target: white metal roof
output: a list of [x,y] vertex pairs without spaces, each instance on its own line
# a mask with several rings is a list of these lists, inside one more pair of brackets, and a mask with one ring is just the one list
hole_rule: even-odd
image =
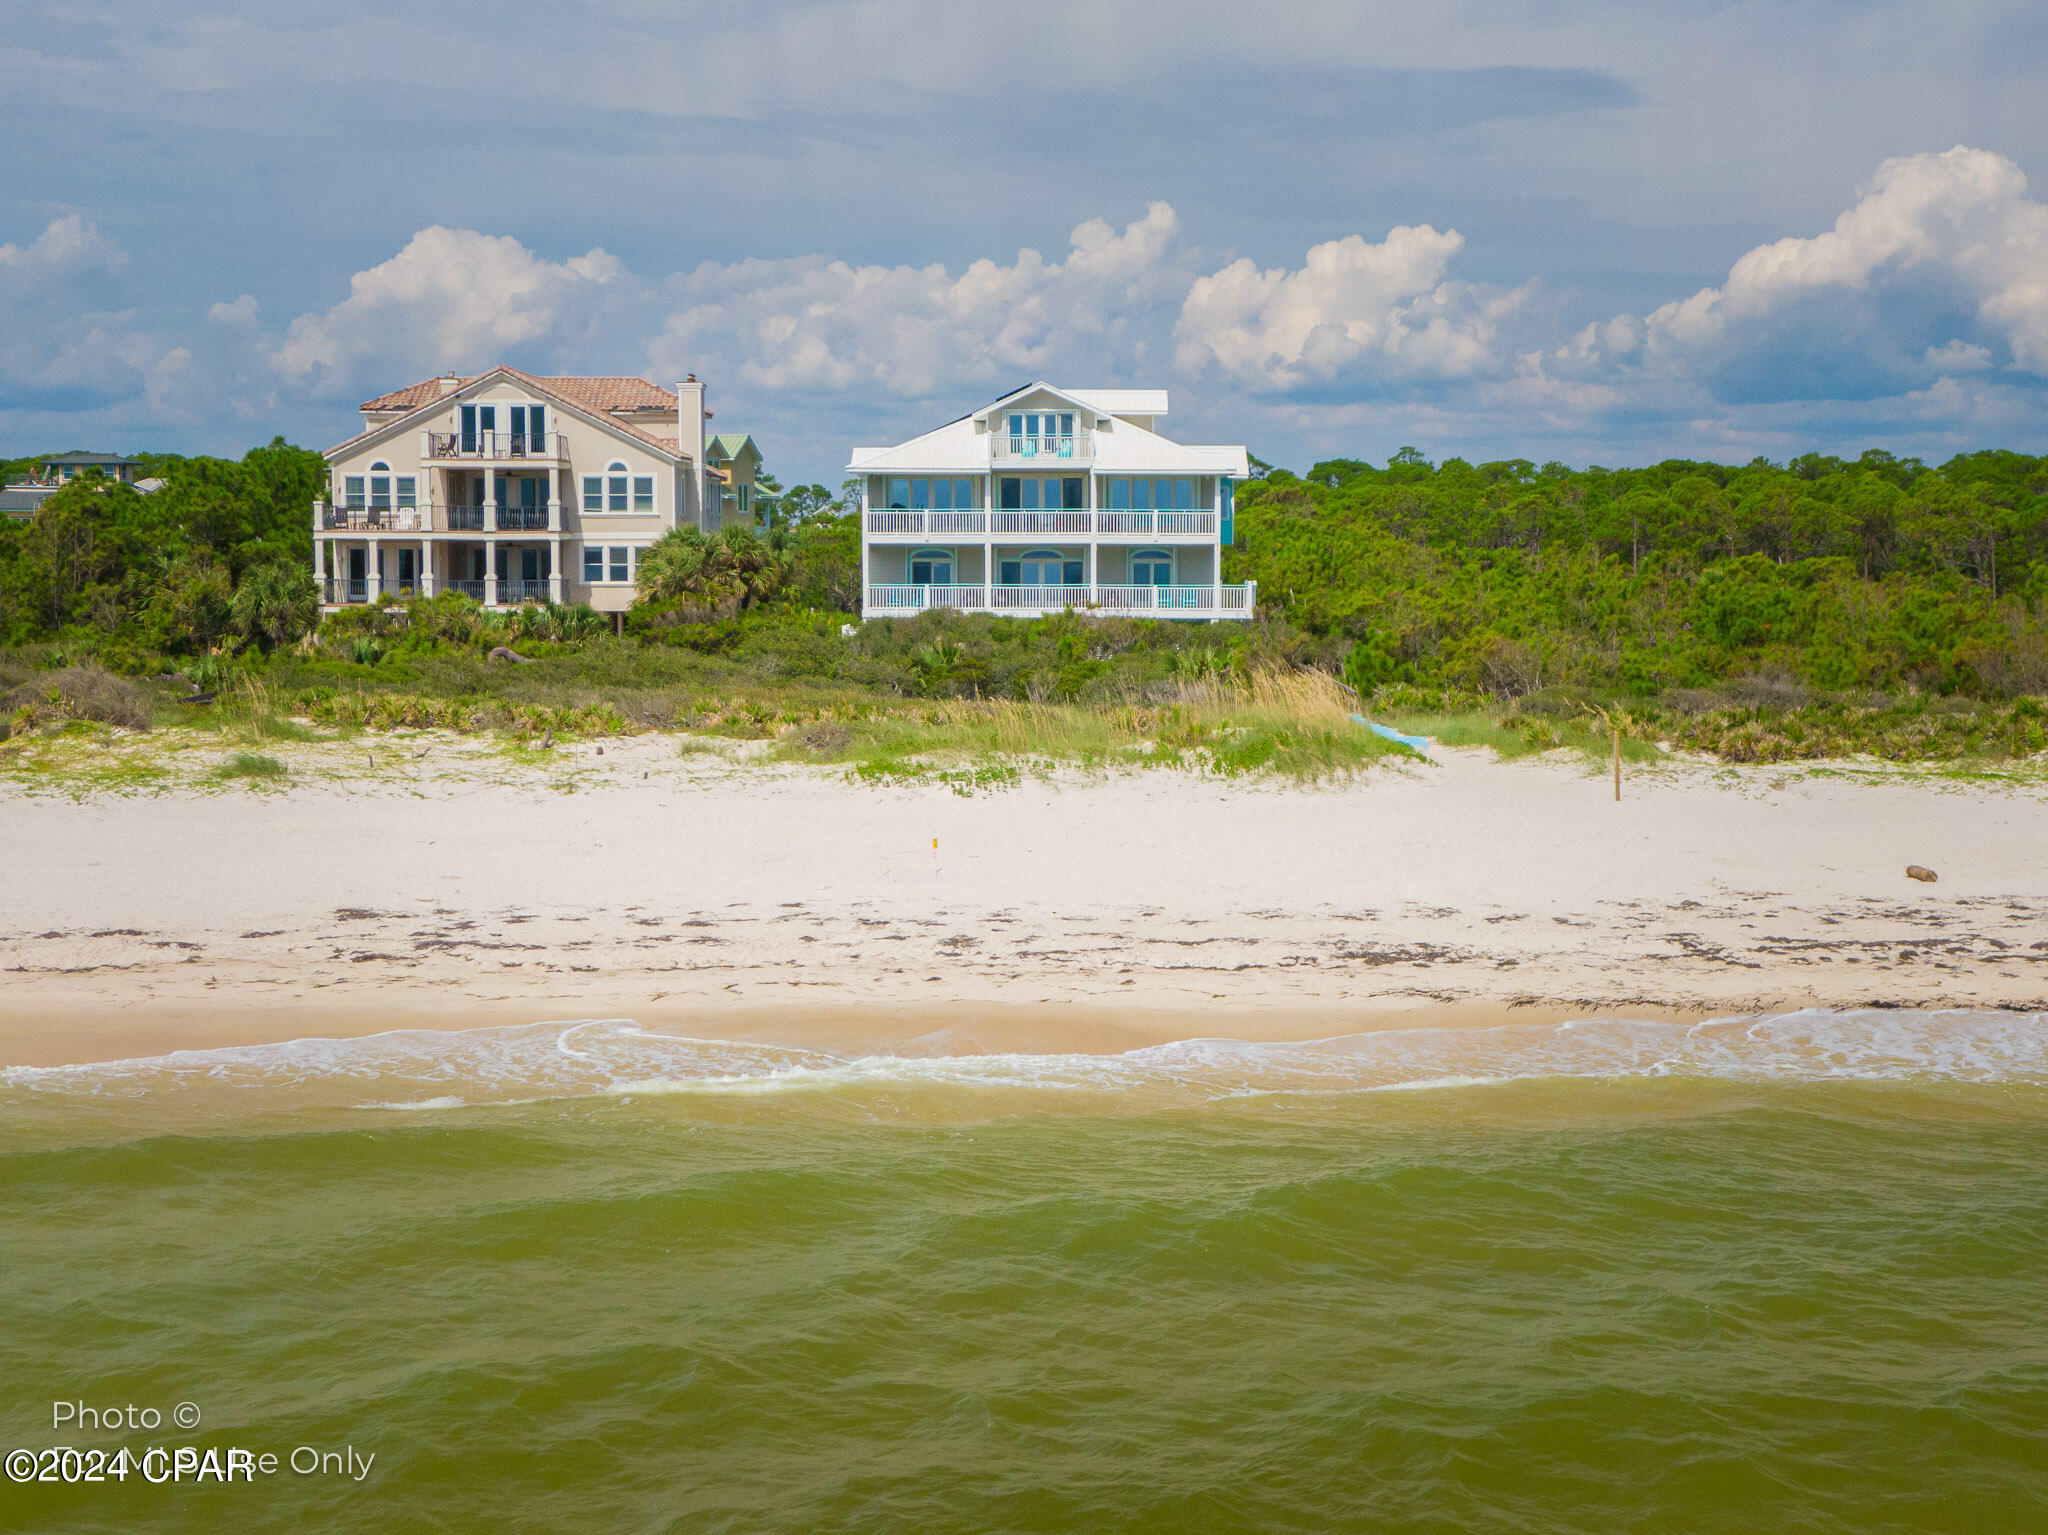
[[[855,448],[849,460],[848,473],[979,474],[991,470],[993,445],[1000,433],[978,428],[1003,403],[1042,389],[1057,393],[1105,416],[1165,414],[1167,394],[1164,390],[1068,390],[1042,383],[1032,385],[956,421],[895,446]],[[1245,479],[1250,472],[1245,446],[1194,446],[1178,443],[1122,418],[1106,429],[1094,430],[1092,469],[1104,473],[1213,474]],[[1018,471],[1058,469],[1061,460],[1014,464]],[[1090,461],[1078,459],[1065,465],[1077,471],[1091,466]]]

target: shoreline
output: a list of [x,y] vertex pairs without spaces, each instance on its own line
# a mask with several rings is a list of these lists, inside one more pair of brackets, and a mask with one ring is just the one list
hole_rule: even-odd
[[[631,1018],[652,1031],[838,1049],[1112,1053],[1176,1039],[1302,1040],[1375,1030],[1613,1016],[1688,1020],[1816,1008],[2048,1010],[2048,792],[1960,783],[1862,782],[1779,769],[1643,771],[1615,805],[1606,778],[1560,758],[1498,762],[1484,751],[1453,751],[1320,788],[1164,774],[1027,782],[969,797],[932,784],[864,786],[823,770],[709,773],[662,737],[561,748],[552,780],[511,779],[484,760],[398,782],[295,781],[281,790],[68,797],[0,793],[0,826],[16,876],[0,886],[0,1065],[50,1065],[414,1027],[487,1027],[581,1018]],[[1938,886],[1905,879],[1907,862],[1939,868]]]

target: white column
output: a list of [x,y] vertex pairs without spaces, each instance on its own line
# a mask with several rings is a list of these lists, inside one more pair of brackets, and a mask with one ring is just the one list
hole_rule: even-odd
[[436,583],[432,563],[432,552],[435,546],[428,539],[422,538],[419,544],[419,582],[421,594],[426,597],[431,598],[436,595]]
[[323,604],[328,601],[330,594],[328,588],[328,572],[330,563],[327,539],[316,536],[314,540],[314,571]]
[[492,543],[487,541],[482,545],[484,557],[484,603],[488,606],[495,606],[498,601],[496,570],[497,547]]
[[[549,538],[549,590],[550,600],[558,604],[563,601],[562,540],[558,536]],[[556,521],[557,513],[551,501],[550,518],[552,524]]]
[[860,611],[863,619],[868,616],[871,603],[871,575],[870,538],[868,523],[870,513],[869,498],[864,498],[862,513],[861,568],[861,584]]
[[1096,598],[1097,566],[1097,545],[1091,536],[1091,540],[1087,547],[1087,565],[1086,569],[1088,589],[1087,601],[1093,602]]
[[380,561],[381,555],[381,545],[376,539],[368,539],[366,543],[366,588],[368,599],[373,603],[381,596],[382,590]]
[[[985,476],[984,493],[985,527],[988,531],[984,548],[984,602],[987,610],[995,609],[995,591],[998,575],[995,557],[994,522],[996,507],[995,474],[992,468]],[[994,443],[991,437],[990,450],[994,455]]]
[[497,473],[492,469],[487,467],[483,470],[485,495],[485,531],[496,531],[498,526]]
[[562,521],[559,494],[559,467],[551,466],[548,471],[548,498],[547,503],[549,532],[558,533],[562,530]]

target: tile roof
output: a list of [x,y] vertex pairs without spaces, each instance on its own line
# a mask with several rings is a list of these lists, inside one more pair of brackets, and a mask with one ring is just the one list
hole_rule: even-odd
[[[621,410],[648,411],[673,411],[678,407],[675,393],[637,377],[603,376],[542,376],[507,367],[504,371],[531,382],[592,412],[605,413]],[[458,391],[484,374],[431,378],[362,403],[361,410],[368,412],[409,411]]]
[[[676,393],[635,376],[542,376],[504,366],[486,371],[506,373],[585,411],[610,420],[613,425],[673,456],[681,456],[678,437],[655,435],[649,424],[625,420],[620,412],[667,412],[673,417],[679,408]],[[441,375],[363,402],[364,413],[411,413],[455,394],[488,373],[468,375]],[[374,425],[325,451],[330,457],[385,428]]]
[[98,453],[79,450],[44,456],[37,461],[44,464],[79,465],[135,465],[138,460],[117,454]]

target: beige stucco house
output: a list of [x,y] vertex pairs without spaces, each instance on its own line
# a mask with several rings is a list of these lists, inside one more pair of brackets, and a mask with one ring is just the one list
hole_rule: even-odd
[[641,552],[668,530],[685,524],[716,531],[733,467],[713,468],[707,454],[703,384],[692,375],[672,391],[636,377],[544,377],[501,366],[474,376],[445,375],[364,402],[364,431],[327,451],[331,498],[314,506],[314,571],[330,608],[384,597],[459,590],[490,606],[552,599],[618,612],[631,605]]

